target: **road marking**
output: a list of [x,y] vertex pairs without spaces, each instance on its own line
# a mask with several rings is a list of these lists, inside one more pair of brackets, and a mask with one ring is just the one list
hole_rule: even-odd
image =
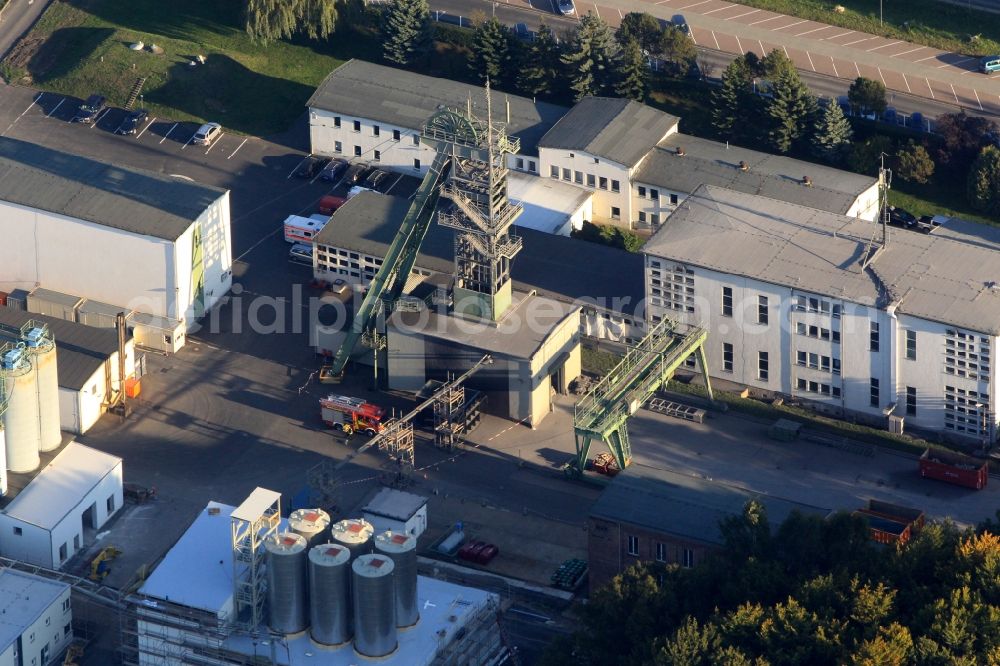
[[826,40],[833,40],[851,34],[856,31],[850,30],[843,33],[829,37],[825,38],[822,39]]
[[682,9],[687,10],[689,10],[697,6],[710,2],[712,0],[701,0],[701,1],[691,5],[682,7]]
[[875,37],[868,36],[870,37],[867,37],[843,44],[844,47],[859,43],[873,39],[875,39]]
[[953,84],[949,84],[950,87],[956,102],[956,104],[960,104],[960,102],[955,91]]
[[935,54],[914,61],[914,63],[918,63],[929,59],[936,58],[940,55],[939,53],[935,53]]
[[715,43],[715,46],[717,50],[721,50],[717,37],[714,31],[710,31],[712,36]]
[[782,49],[786,57],[789,57],[789,55],[787,51],[787,48],[783,45],[782,44]]
[[694,33],[694,30],[689,30],[689,35],[696,46],[698,46],[698,43]]
[[242,147],[248,140],[248,138],[245,138],[239,145],[227,158],[227,160],[232,158]]
[[908,93],[912,93],[910,86],[906,77],[905,74],[902,74],[903,79],[906,86],[907,90]]
[[26,108],[18,117],[13,120],[0,136],[4,135],[34,106],[36,102],[40,101],[44,93],[39,93]]
[[833,26],[827,26],[825,25],[818,28],[816,28],[800,33],[798,33],[794,36],[801,36],[805,35],[824,30]]
[[792,23],[775,29],[776,31],[778,30],[782,30],[799,25],[803,23],[807,22],[807,20],[800,20]]
[[90,127],[92,129],[97,126],[101,118],[105,116],[110,110],[110,108],[106,108],[104,111],[94,118],[94,120]]
[[619,7],[618,11],[620,19],[623,19],[624,17],[620,8]]
[[936,98],[927,78],[925,76],[925,82],[928,88],[931,95],[932,99],[936,100]]
[[162,144],[177,126],[180,123],[174,123],[174,124],[170,129],[159,142],[159,144]]
[[208,148],[205,152],[206,155],[214,148],[218,141],[220,141],[225,134],[224,133],[220,133],[220,135],[210,144]]
[[754,9],[752,10],[735,16],[727,17],[726,20],[733,20],[762,11],[759,9]]
[[925,47],[921,46],[900,53],[894,54],[893,53],[891,57],[899,57],[913,52],[918,51],[924,48]]
[[246,256],[258,247],[258,246],[271,237],[276,235],[283,230],[283,227],[279,227],[266,234],[249,248],[237,257],[232,260],[233,262],[240,261]]
[[946,63],[937,67],[940,68],[951,66],[956,66],[963,63],[973,61],[976,59],[967,57],[951,63]]
[[51,117],[60,106],[64,103],[66,98],[63,98],[49,113],[46,117]]
[[186,149],[187,146],[190,145],[194,138],[194,134],[192,134],[187,141],[182,147],[182,150]]
[[904,42],[901,41],[892,42],[868,49],[866,52],[870,52],[891,46],[899,44]]
[[288,175],[286,178],[286,180],[291,178],[294,173],[298,170],[300,166],[306,162],[312,155],[308,155],[304,157]]
[[985,110],[984,109],[982,104],[975,89],[973,89],[977,102],[981,111]]
[[859,78],[861,77],[861,73],[857,63],[856,61],[854,62],[857,75]]
[[777,18],[785,18],[784,15],[779,14],[774,16],[773,16],[750,23],[751,26],[761,23],[773,20]]
[[147,122],[146,126],[137,134],[135,138],[137,139],[141,137],[144,132],[150,127],[152,123],[156,121],[155,117],[153,118]]
[[832,56],[830,56],[831,62],[835,75],[835,77],[840,78],[836,66],[834,59]]
[[400,174],[396,181],[394,181],[392,185],[388,188],[385,190],[384,194],[388,195],[393,188],[399,183],[403,176],[403,174]]
[[[733,5],[727,5],[712,10],[699,13],[702,15],[707,15],[711,14],[715,12],[729,9],[733,7]],[[724,20],[729,20],[728,18]]]
[[809,59],[809,62],[812,69],[815,73],[816,69],[815,66],[808,51],[806,51],[807,58]]
[[884,86],[886,85],[885,82],[884,76],[883,76],[879,66],[877,69],[878,72],[883,85]]
[[194,182],[194,179],[185,175],[181,174],[168,174],[169,176],[183,179],[189,181]]
[[761,52],[762,57],[766,56],[766,52],[764,48],[761,40],[758,40],[758,45],[760,46]]
[[736,36],[735,36],[739,47],[741,56],[746,54],[745,53],[738,35]]

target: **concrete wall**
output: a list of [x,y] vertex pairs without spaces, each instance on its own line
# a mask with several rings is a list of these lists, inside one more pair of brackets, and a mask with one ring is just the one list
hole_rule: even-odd
[[[55,658],[72,640],[72,616],[70,595],[72,595],[68,586],[63,592],[23,633],[20,639],[20,662],[13,662],[21,666],[42,666],[53,663]],[[0,658],[0,665],[4,663]]]
[[[95,424],[104,413],[106,403],[109,398],[107,391],[107,373],[110,372],[113,390],[120,390],[118,383],[118,353],[114,352],[105,365],[98,368],[79,391],[59,387],[60,420],[61,430],[83,435]],[[125,367],[126,379],[135,376],[135,365],[134,340],[130,339],[126,344]]]
[[376,535],[388,530],[395,532],[410,534],[416,538],[423,534],[427,526],[427,508],[426,504],[412,516],[408,520],[404,521],[373,514],[367,512],[363,512],[363,518],[369,522],[374,526]]
[[879,207],[878,205],[879,197],[878,187],[877,182],[864,192],[859,195],[852,206],[846,214],[851,217],[859,217],[871,221],[875,220],[878,215]]
[[[47,568],[54,568],[58,566],[52,559],[51,536],[48,530],[15,520],[6,514],[0,512],[0,554],[7,558],[16,559]],[[15,531],[20,529],[20,535]]]
[[[540,148],[540,177],[553,178],[551,168],[558,169],[558,180],[575,185],[594,193],[592,199],[591,222],[629,227],[633,218],[629,182],[629,170],[625,166],[582,152],[573,152],[560,149]],[[618,207],[620,211],[619,219],[611,219],[611,207]],[[612,192],[612,181],[618,181],[618,192]],[[601,177],[606,180],[605,187],[601,187]],[[593,185],[588,185],[590,176],[593,176]]]

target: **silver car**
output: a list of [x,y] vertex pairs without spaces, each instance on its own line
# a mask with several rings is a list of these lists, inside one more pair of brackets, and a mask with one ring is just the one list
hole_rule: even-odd
[[221,125],[217,123],[205,123],[199,127],[192,138],[192,142],[198,145],[209,145],[217,138],[221,135],[222,131]]

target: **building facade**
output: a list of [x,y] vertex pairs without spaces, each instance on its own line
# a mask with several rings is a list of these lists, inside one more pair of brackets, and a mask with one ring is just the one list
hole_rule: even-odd
[[0,650],[0,666],[47,666],[54,663],[73,640],[71,597],[71,587],[67,584],[4,567],[0,572]]

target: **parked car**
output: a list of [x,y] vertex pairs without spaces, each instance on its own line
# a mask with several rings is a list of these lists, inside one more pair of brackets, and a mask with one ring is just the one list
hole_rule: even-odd
[[681,14],[677,14],[672,17],[671,21],[672,25],[673,25],[679,29],[684,33],[690,35],[690,28],[686,21],[685,17]]
[[344,177],[344,181],[348,184],[355,184],[362,180],[369,167],[365,164],[357,163],[356,164],[350,165]]
[[132,135],[136,134],[139,125],[147,120],[149,113],[144,109],[130,111],[124,118],[119,126],[115,131],[116,134],[127,135]]
[[914,227],[917,223],[917,219],[915,216],[904,209],[894,206],[889,206],[889,224],[896,226],[909,228]]
[[567,16],[574,15],[576,12],[575,6],[573,0],[558,0],[557,5],[560,13]]
[[489,564],[499,553],[499,548],[493,544],[487,543],[477,552],[476,562],[483,565]]
[[92,123],[96,118],[106,107],[106,98],[98,94],[92,94],[87,100],[82,103],[73,119],[73,122],[79,122],[87,124]]
[[311,179],[321,173],[329,161],[329,158],[322,158],[310,156],[305,159],[297,168],[294,174],[297,177],[305,179]]
[[311,265],[313,261],[313,245],[306,243],[296,242],[291,247],[289,251],[289,260],[298,263],[303,263]]
[[212,122],[201,125],[195,133],[192,139],[192,143],[199,145],[209,145],[222,134],[222,128],[220,124]]
[[534,35],[525,23],[516,23],[513,31],[516,38],[526,41],[533,41]]
[[381,182],[387,178],[388,173],[379,169],[377,169],[368,175],[365,184],[370,188],[376,188]]
[[473,541],[469,541],[460,548],[457,553],[458,558],[469,561],[476,561],[477,558],[481,550],[486,547],[487,544],[482,541],[477,540]]
[[320,178],[325,181],[331,182],[337,180],[348,170],[349,164],[346,160],[336,158],[329,161],[323,169],[320,175]]
[[335,212],[346,202],[346,198],[333,195],[325,195],[320,200],[318,206],[319,213],[329,216]]

